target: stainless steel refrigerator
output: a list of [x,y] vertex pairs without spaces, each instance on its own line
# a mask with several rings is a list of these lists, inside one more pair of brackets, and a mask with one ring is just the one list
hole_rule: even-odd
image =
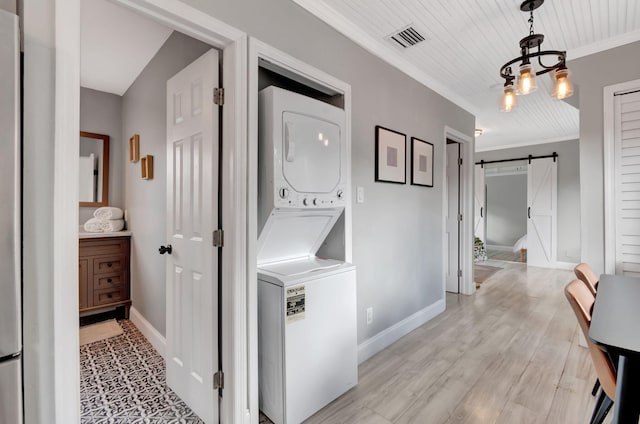
[[20,150],[20,67],[18,19],[16,15],[0,10],[0,424],[19,424],[23,422],[22,351],[21,250],[21,220],[20,175],[21,171]]

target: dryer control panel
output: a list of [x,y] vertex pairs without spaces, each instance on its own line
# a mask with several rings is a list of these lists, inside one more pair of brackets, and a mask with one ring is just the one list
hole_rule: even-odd
[[275,207],[282,208],[282,207],[305,208],[320,208],[343,207],[345,203],[345,190],[340,186],[338,187],[329,194],[321,193],[322,194],[304,193],[300,193],[294,190],[289,186],[285,184],[281,184],[274,194],[275,202]]

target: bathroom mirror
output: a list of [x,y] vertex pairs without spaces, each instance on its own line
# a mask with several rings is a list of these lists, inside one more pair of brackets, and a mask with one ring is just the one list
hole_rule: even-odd
[[80,145],[79,149],[80,155],[79,178],[79,198],[81,207],[99,207],[108,205],[109,158],[109,136],[107,135],[80,131]]

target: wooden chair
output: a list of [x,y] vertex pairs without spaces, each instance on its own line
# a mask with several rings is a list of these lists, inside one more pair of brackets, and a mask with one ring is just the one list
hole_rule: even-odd
[[601,424],[615,401],[616,381],[616,370],[608,355],[589,339],[588,334],[591,321],[591,311],[595,301],[595,297],[586,283],[579,280],[574,280],[565,287],[565,294],[574,312],[585,337],[596,373],[602,387],[602,390],[596,403],[590,423],[593,424]]
[[597,291],[597,287],[599,279],[597,275],[593,271],[589,265],[585,263],[580,263],[575,267],[574,272],[577,278],[585,283],[594,296],[596,295]]

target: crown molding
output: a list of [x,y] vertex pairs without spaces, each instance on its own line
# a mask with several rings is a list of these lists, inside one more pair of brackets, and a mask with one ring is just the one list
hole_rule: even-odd
[[579,134],[577,131],[576,133],[568,136],[556,137],[535,141],[530,141],[521,143],[505,145],[499,145],[489,146],[483,147],[478,145],[476,140],[476,147],[475,152],[477,153],[490,151],[524,147],[538,145],[568,141],[579,140]]
[[317,0],[292,0],[297,4],[371,53],[399,70],[476,117],[479,112],[479,108],[471,103],[462,96],[454,92],[403,57],[399,52],[368,34],[324,2]]
[[587,45],[572,49],[567,52],[568,61],[618,47],[635,42],[640,41],[640,29],[632,31]]

